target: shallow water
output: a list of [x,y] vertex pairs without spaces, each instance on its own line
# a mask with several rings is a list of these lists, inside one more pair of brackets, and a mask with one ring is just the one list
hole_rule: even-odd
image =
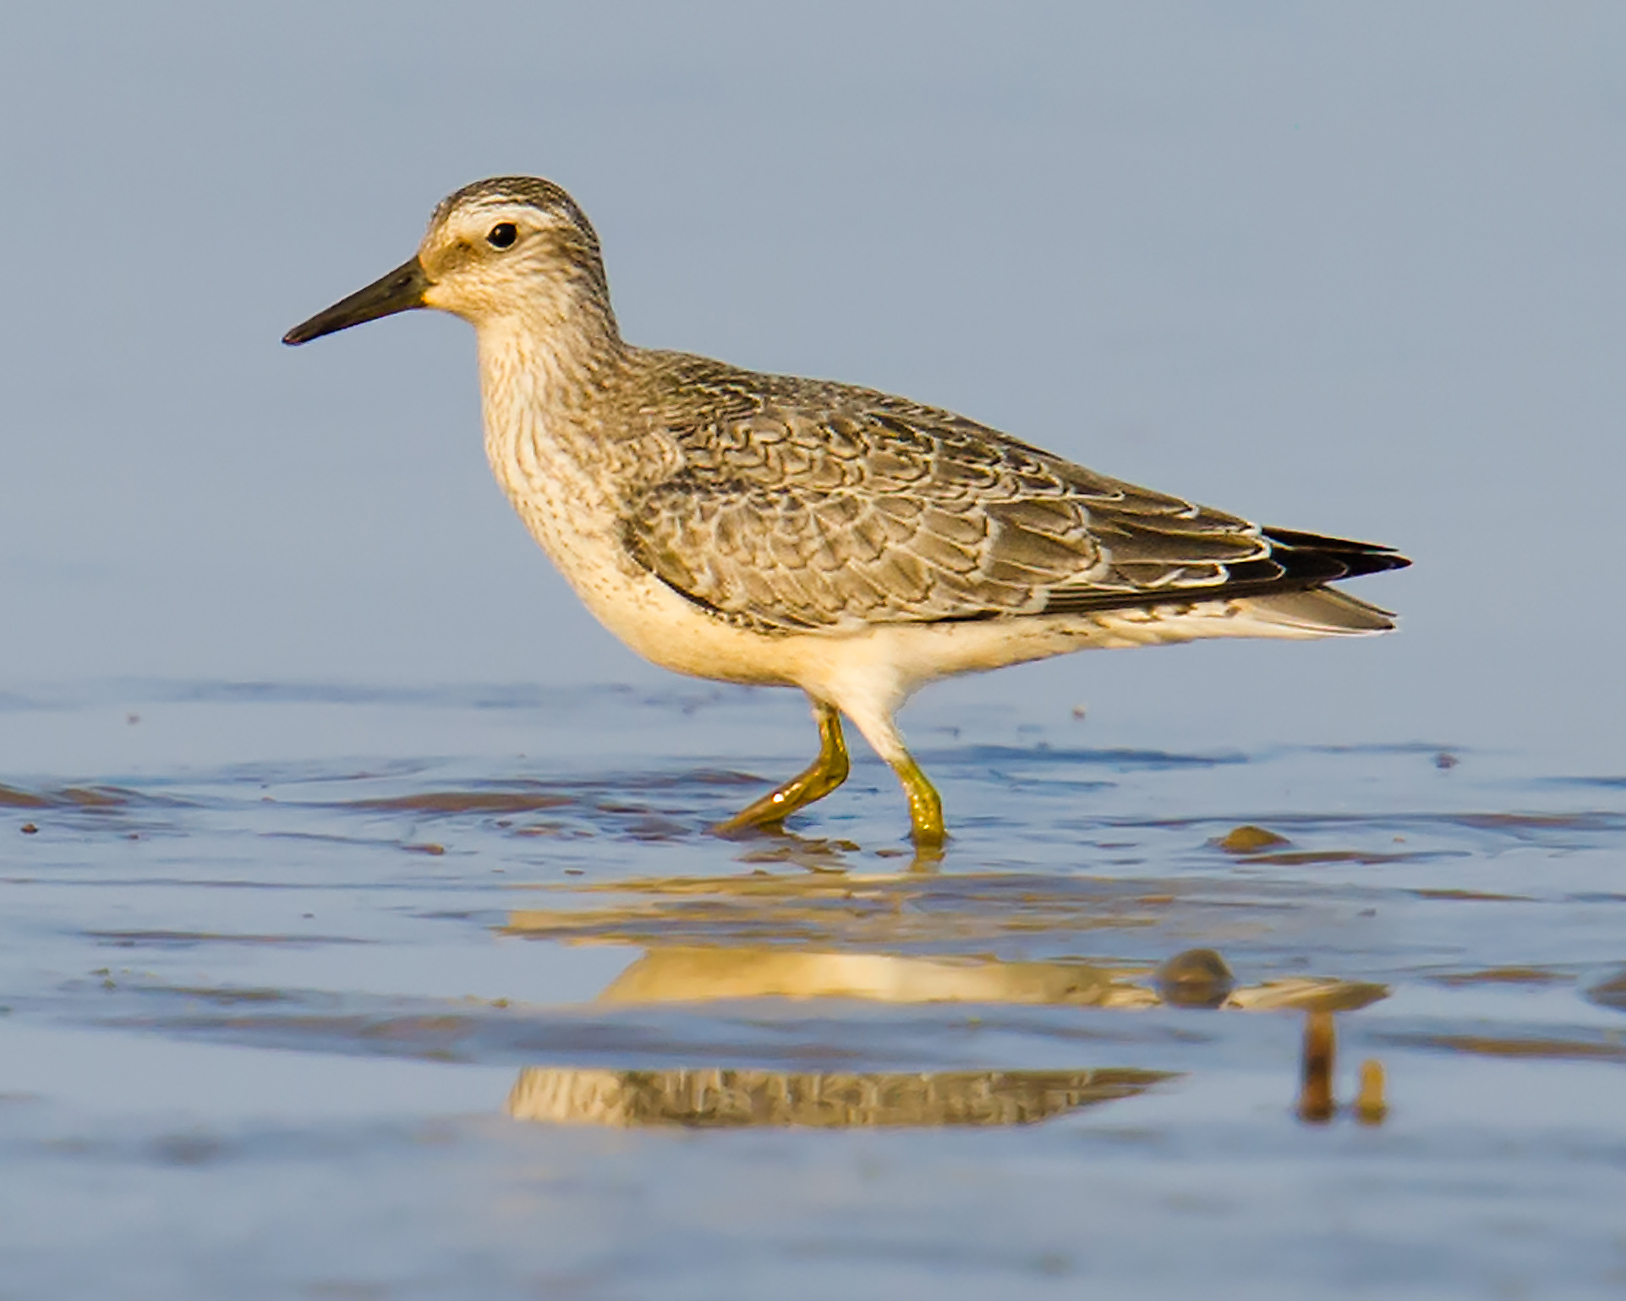
[[[909,720],[956,836],[940,865],[911,861],[902,802],[883,767],[858,755],[852,782],[781,836],[725,843],[704,829],[806,761],[812,726],[789,697],[699,688],[668,693],[116,685],[0,701],[0,1297],[1060,1296],[1108,1285],[1141,1295],[1590,1297],[1625,1285],[1626,777],[1551,773],[1529,758],[1409,744],[1343,750],[1259,747],[1178,753],[1090,749],[1088,725],[926,705]],[[1306,1032],[1331,1018],[1337,1062],[1301,1093]],[[1371,1060],[1384,1077],[1357,1099],[1357,1068]]]

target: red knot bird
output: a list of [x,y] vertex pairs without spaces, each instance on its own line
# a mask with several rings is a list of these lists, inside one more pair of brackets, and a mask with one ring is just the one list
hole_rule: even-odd
[[800,687],[810,699],[822,746],[813,765],[716,828],[725,834],[770,827],[840,786],[849,770],[841,716],[851,721],[902,782],[918,851],[932,855],[945,839],[940,798],[907,750],[893,716],[914,691],[936,679],[1092,648],[1140,646],[1215,637],[1299,638],[1388,631],[1390,615],[1327,584],[1409,563],[1391,548],[1266,526],[1101,475],[949,411],[848,384],[750,372],[696,355],[631,346],[618,333],[596,233],[571,196],[545,179],[506,176],[470,184],[439,203],[415,257],[287,333],[294,345],[400,311],[428,306],[465,318],[477,332],[487,457],[516,511],[594,616],[642,656],[679,673],[738,683]]

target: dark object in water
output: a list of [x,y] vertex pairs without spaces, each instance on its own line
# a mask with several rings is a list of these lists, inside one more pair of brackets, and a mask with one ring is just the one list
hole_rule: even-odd
[[1285,846],[1291,843],[1287,838],[1256,825],[1246,824],[1235,828],[1225,836],[1214,843],[1224,851],[1237,854],[1247,854],[1270,848]]
[[1183,951],[1164,962],[1155,973],[1154,984],[1162,1000],[1173,1006],[1191,1008],[1217,1008],[1224,1004],[1235,988],[1235,978],[1222,956],[1212,948],[1200,948]]

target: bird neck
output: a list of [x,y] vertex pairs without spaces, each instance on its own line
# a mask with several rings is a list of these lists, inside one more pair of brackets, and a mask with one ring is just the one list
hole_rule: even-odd
[[590,304],[571,311],[550,310],[552,303],[533,303],[525,314],[506,315],[476,323],[487,456],[500,485],[533,534],[567,573],[576,544],[565,525],[612,515],[606,494],[610,489],[606,441],[615,425],[614,391],[632,352],[620,339],[606,301],[600,311]]
[[607,303],[588,302],[567,305],[546,302],[533,304],[523,313],[506,314],[476,323],[482,390],[488,425],[518,417],[522,412],[564,418],[590,411],[602,394],[610,378],[621,369],[627,352]]

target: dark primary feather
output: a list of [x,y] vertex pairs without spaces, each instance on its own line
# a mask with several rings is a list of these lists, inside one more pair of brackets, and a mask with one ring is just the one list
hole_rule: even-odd
[[680,445],[681,468],[645,491],[624,520],[629,547],[640,562],[683,595],[737,621],[766,630],[831,630],[854,623],[931,622],[1081,612],[1291,591],[1409,563],[1387,548],[1255,526],[1244,520],[1094,473],[951,413],[850,386],[752,374],[678,354],[646,354],[656,361],[657,398],[642,413]]

